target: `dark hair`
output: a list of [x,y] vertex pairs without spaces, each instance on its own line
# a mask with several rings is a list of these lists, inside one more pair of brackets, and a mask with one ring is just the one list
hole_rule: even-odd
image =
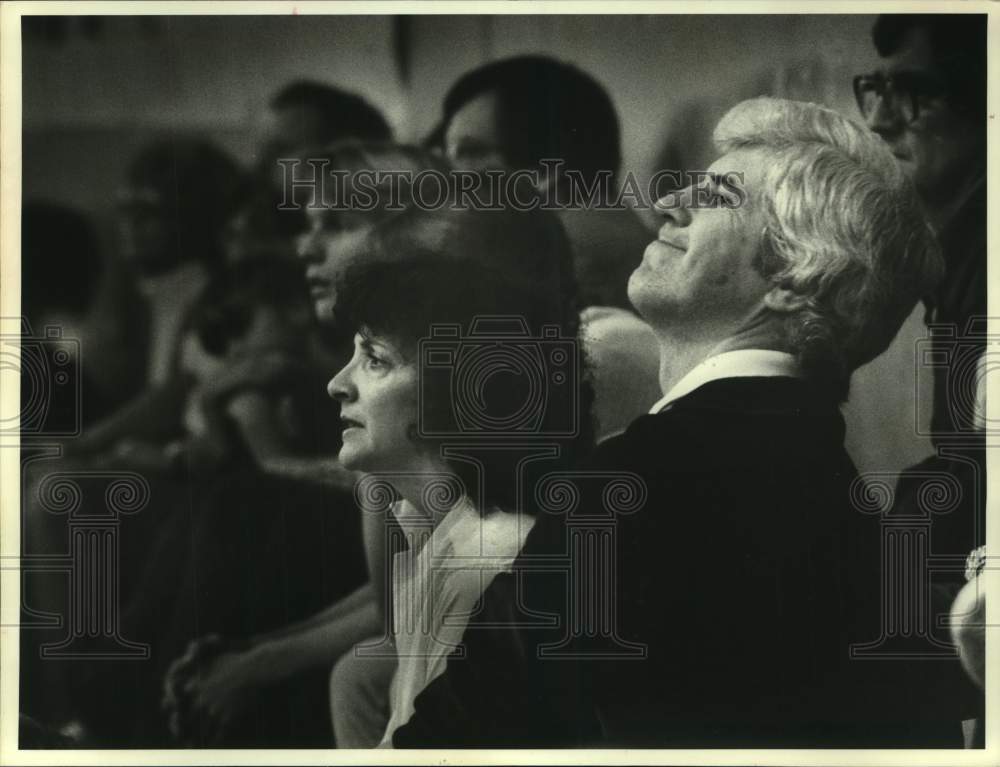
[[[440,209],[431,211],[412,208],[376,227],[371,236],[368,257],[348,267],[337,292],[343,297],[337,309],[343,324],[393,339],[405,351],[415,354],[420,340],[430,336],[432,325],[458,325],[462,339],[472,335],[477,319],[490,316],[519,317],[530,339],[542,338],[544,328],[557,328],[560,338],[576,339],[579,323],[569,244],[557,219],[549,212],[487,211]],[[517,485],[510,467],[511,451],[494,449],[495,456],[482,458],[482,478],[470,464],[444,458],[469,489],[479,486],[482,511],[493,506],[508,509],[522,507],[530,511],[531,498],[517,498]],[[578,432],[570,436],[543,439],[548,444],[559,444],[560,455],[554,462],[543,462],[548,470],[576,462],[590,447],[594,436],[591,420],[592,391],[584,370],[582,347],[576,342],[578,380],[574,391],[552,390],[545,407],[560,407],[576,395]],[[482,412],[499,416],[511,413],[526,394],[515,385],[484,385],[478,391]],[[421,403],[424,418],[435,419],[452,409],[452,391],[446,387],[424,388]],[[555,397],[570,399],[556,403]]]
[[607,90],[589,75],[574,66],[543,56],[532,55],[507,59],[485,65],[462,76],[450,89],[444,100],[444,126],[466,104],[482,94],[495,93],[498,99],[502,150],[508,163],[517,168],[534,168],[543,159],[563,159],[567,170],[578,170],[589,181],[600,169],[616,173],[621,163],[619,120]]
[[157,141],[143,148],[130,164],[126,177],[132,186],[153,188],[160,199],[164,214],[170,224],[176,251],[189,260],[198,260],[212,267],[222,262],[222,236],[225,225],[241,203],[245,194],[245,178],[238,166],[227,154],[210,142],[200,139],[175,137]]
[[392,131],[380,111],[360,96],[336,87],[309,80],[299,80],[286,85],[273,96],[270,102],[271,109],[278,110],[297,107],[313,109],[319,117],[315,139],[317,145],[350,138],[369,141],[388,141],[392,139]]
[[204,289],[192,310],[191,322],[205,351],[216,356],[223,356],[232,342],[240,338],[247,332],[257,310],[263,307],[273,308],[284,317],[298,311],[304,317],[310,317],[308,291],[300,265],[287,260],[259,258],[247,260],[231,266],[217,275]]
[[957,110],[969,113],[973,118],[985,120],[986,108],[987,60],[986,14],[945,14],[882,14],[877,18],[872,31],[873,42],[880,56],[885,57],[897,52],[911,30],[920,29],[926,31],[935,64],[939,67],[946,81],[949,99]]
[[81,212],[61,205],[37,201],[25,202],[22,212],[22,255],[21,259],[22,285],[22,311],[28,318],[36,318],[51,310],[81,315],[88,310],[97,292],[104,267],[95,230],[90,220]]

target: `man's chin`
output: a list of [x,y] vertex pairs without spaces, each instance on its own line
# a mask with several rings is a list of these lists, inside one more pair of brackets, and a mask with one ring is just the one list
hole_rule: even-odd
[[653,308],[656,298],[651,288],[647,285],[644,264],[640,264],[632,273],[629,279],[627,289],[627,295],[629,302],[638,315],[644,319],[648,319],[648,311]]

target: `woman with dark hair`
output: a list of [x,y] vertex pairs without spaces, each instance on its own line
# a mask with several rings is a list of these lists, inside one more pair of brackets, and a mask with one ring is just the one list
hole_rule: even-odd
[[388,720],[381,745],[389,745],[393,729],[409,720],[417,694],[443,670],[448,656],[458,643],[477,600],[496,574],[509,569],[533,524],[531,481],[542,473],[571,465],[590,448],[590,390],[583,373],[583,352],[576,338],[578,319],[569,247],[558,221],[546,212],[423,210],[412,209],[378,226],[368,239],[368,258],[349,268],[338,285],[344,297],[337,306],[344,323],[356,329],[354,358],[332,379],[327,391],[341,403],[344,428],[340,460],[345,467],[368,473],[358,492],[365,498],[390,491],[397,499],[390,508],[408,547],[394,555],[391,581],[392,639],[398,662],[389,693]]
[[[201,633],[173,663],[164,680],[164,703],[175,739],[191,744],[214,743],[276,745],[254,722],[268,717],[259,711],[275,689],[298,689],[319,679],[320,697],[325,697],[326,679],[331,667],[352,645],[383,632],[383,527],[380,518],[365,513],[362,523],[369,581],[317,613],[267,632],[217,635],[202,622]],[[365,256],[364,242],[375,226],[400,212],[387,210],[393,192],[400,193],[400,186],[367,185],[364,210],[322,194],[338,192],[349,195],[358,189],[357,178],[361,172],[445,170],[443,161],[417,149],[398,145],[348,142],[307,153],[310,159],[343,175],[343,186],[316,186],[306,210],[275,211],[275,217],[305,218],[306,228],[298,235],[296,249],[317,320],[324,335],[328,361],[325,370],[336,369],[349,358],[350,341],[335,317],[341,294],[336,285],[348,264]],[[270,454],[264,467],[268,473],[299,483],[306,481],[351,491],[357,476],[334,459],[335,452],[308,455],[299,454]],[[231,367],[216,388],[216,395],[243,388],[259,389],[300,369],[302,361],[280,351],[240,367]],[[329,744],[328,731],[316,746]],[[314,392],[331,404],[318,385]]]

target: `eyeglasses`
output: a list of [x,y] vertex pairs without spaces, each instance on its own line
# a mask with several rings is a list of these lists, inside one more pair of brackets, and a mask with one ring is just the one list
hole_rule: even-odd
[[868,118],[874,113],[880,100],[906,123],[911,123],[918,119],[922,110],[926,111],[944,96],[945,89],[942,83],[934,78],[917,72],[901,72],[887,76],[880,73],[855,76],[853,83],[854,91],[858,106],[863,117]]

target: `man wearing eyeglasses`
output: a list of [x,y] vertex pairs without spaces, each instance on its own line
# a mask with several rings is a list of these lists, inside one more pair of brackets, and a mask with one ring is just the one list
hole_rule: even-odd
[[[946,275],[934,293],[926,298],[928,323],[953,323],[959,336],[966,334],[970,319],[986,317],[986,15],[935,14],[921,15],[895,14],[880,16],[873,28],[873,39],[883,64],[877,73],[855,77],[854,88],[859,107],[871,130],[882,137],[916,186],[928,220],[937,233],[946,258]],[[973,430],[974,423],[957,422],[954,404],[955,392],[949,397],[946,365],[935,368],[935,400],[931,431],[936,437]]]
[[[945,277],[925,300],[928,324],[945,326],[932,329],[934,400],[930,431],[936,454],[905,472],[898,485],[892,513],[902,517],[931,519],[930,550],[939,562],[942,555],[959,561],[971,550],[985,543],[985,393],[986,243],[986,16],[961,14],[912,15],[880,15],[873,29],[873,41],[882,60],[879,72],[854,78],[854,90],[860,110],[871,130],[882,137],[917,188],[928,221],[937,233],[945,258]],[[946,609],[961,583],[960,567],[954,572],[932,572],[932,622]],[[949,480],[958,495],[947,514],[932,514],[925,494],[930,482]],[[967,744],[981,745],[967,727]]]
[[986,17],[982,15],[880,15],[873,29],[873,39],[883,65],[877,73],[855,77],[855,93],[862,113],[871,129],[885,140],[903,168],[914,181],[927,208],[929,220],[939,233],[944,233],[960,211],[977,192],[984,192],[986,145]]

